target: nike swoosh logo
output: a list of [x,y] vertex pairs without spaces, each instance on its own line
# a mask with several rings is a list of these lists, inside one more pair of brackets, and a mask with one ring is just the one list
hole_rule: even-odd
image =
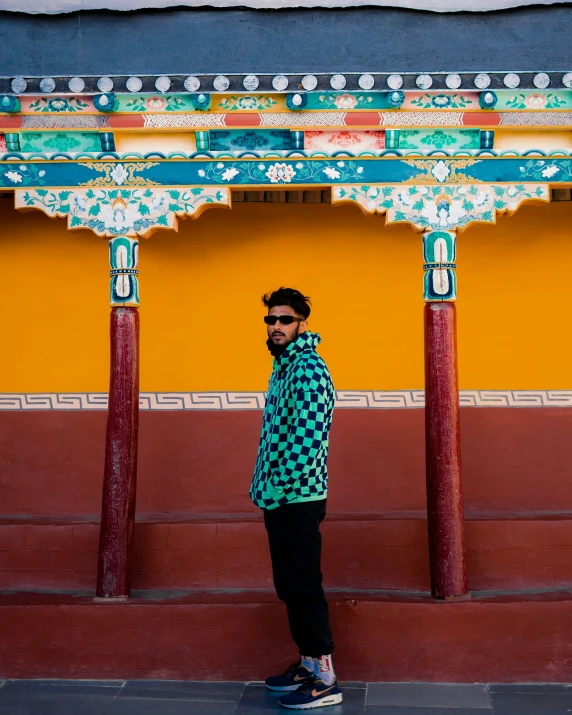
[[322,691],[312,690],[311,695],[313,697],[317,697],[323,695],[334,688],[335,684]]
[[298,682],[306,680],[310,677],[310,673],[308,676],[301,676],[303,677],[297,676],[299,675],[294,676],[294,682]]

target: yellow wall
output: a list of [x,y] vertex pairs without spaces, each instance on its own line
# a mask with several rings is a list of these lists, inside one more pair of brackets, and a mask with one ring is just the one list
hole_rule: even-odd
[[[281,285],[293,285],[314,298],[311,326],[325,338],[321,352],[329,363],[337,389],[403,389],[423,386],[422,263],[420,236],[404,225],[385,227],[383,216],[365,217],[356,207],[288,204],[236,204],[232,211],[210,210],[197,220],[181,221],[179,234],[164,231],[141,243],[140,269],[141,315],[141,390],[148,391],[264,390],[271,364],[266,349],[260,294]],[[564,202],[545,206],[525,206],[513,217],[500,217],[497,227],[477,225],[461,233],[458,242],[460,386],[464,389],[571,389],[569,316],[572,310],[572,291],[570,287],[572,203]],[[18,214],[7,200],[0,200],[0,293],[2,308],[1,392],[106,391],[108,382],[108,243],[87,231],[68,232],[64,221],[52,220],[37,212]]]

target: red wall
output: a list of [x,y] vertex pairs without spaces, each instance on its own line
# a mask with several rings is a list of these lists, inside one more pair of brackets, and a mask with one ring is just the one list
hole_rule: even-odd
[[[91,603],[95,584],[105,429],[105,412],[0,412],[0,592],[0,675],[7,677],[136,677],[213,679],[258,678],[290,661],[292,650],[283,608],[273,595],[269,556],[260,512],[249,501],[248,492],[259,436],[261,412],[143,412],[141,416],[138,505],[133,576],[136,599],[125,605]],[[339,650],[336,661],[342,678],[385,680],[565,680],[570,654],[569,637],[572,609],[566,590],[572,588],[572,463],[569,445],[572,409],[464,408],[462,422],[468,573],[472,598],[462,603],[439,603],[430,598],[424,486],[423,410],[337,410],[331,443],[329,515],[324,525],[323,568]]]
[[[256,512],[247,495],[257,448],[261,415],[259,411],[190,412],[141,412],[137,515],[181,515]],[[553,408],[463,408],[462,413],[462,451],[466,514],[493,517],[572,512],[572,465],[570,439],[572,432],[572,410]],[[99,516],[106,418],[104,412],[0,412],[0,516],[46,515]],[[331,438],[329,511],[346,513],[382,512],[396,516],[425,510],[423,411],[415,409],[385,410],[339,409],[335,415]]]

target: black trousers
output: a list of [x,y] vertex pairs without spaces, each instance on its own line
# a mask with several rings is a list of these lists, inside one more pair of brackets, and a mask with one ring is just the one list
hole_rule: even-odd
[[326,514],[326,499],[315,501],[287,504],[272,510],[264,510],[264,519],[269,541],[274,583],[278,597],[286,604],[291,633],[301,655],[315,657],[332,653],[334,648],[330,624],[328,606],[322,585],[321,560],[321,541],[320,525]]

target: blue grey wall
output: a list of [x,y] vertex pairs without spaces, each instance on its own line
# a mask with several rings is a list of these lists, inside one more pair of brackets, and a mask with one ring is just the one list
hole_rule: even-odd
[[490,13],[467,13],[445,14],[381,8],[258,11],[246,9],[181,9],[125,13],[103,12],[86,12],[52,16],[0,13],[0,75],[151,74],[277,72],[387,71],[572,70],[572,9],[569,5],[541,6]]

